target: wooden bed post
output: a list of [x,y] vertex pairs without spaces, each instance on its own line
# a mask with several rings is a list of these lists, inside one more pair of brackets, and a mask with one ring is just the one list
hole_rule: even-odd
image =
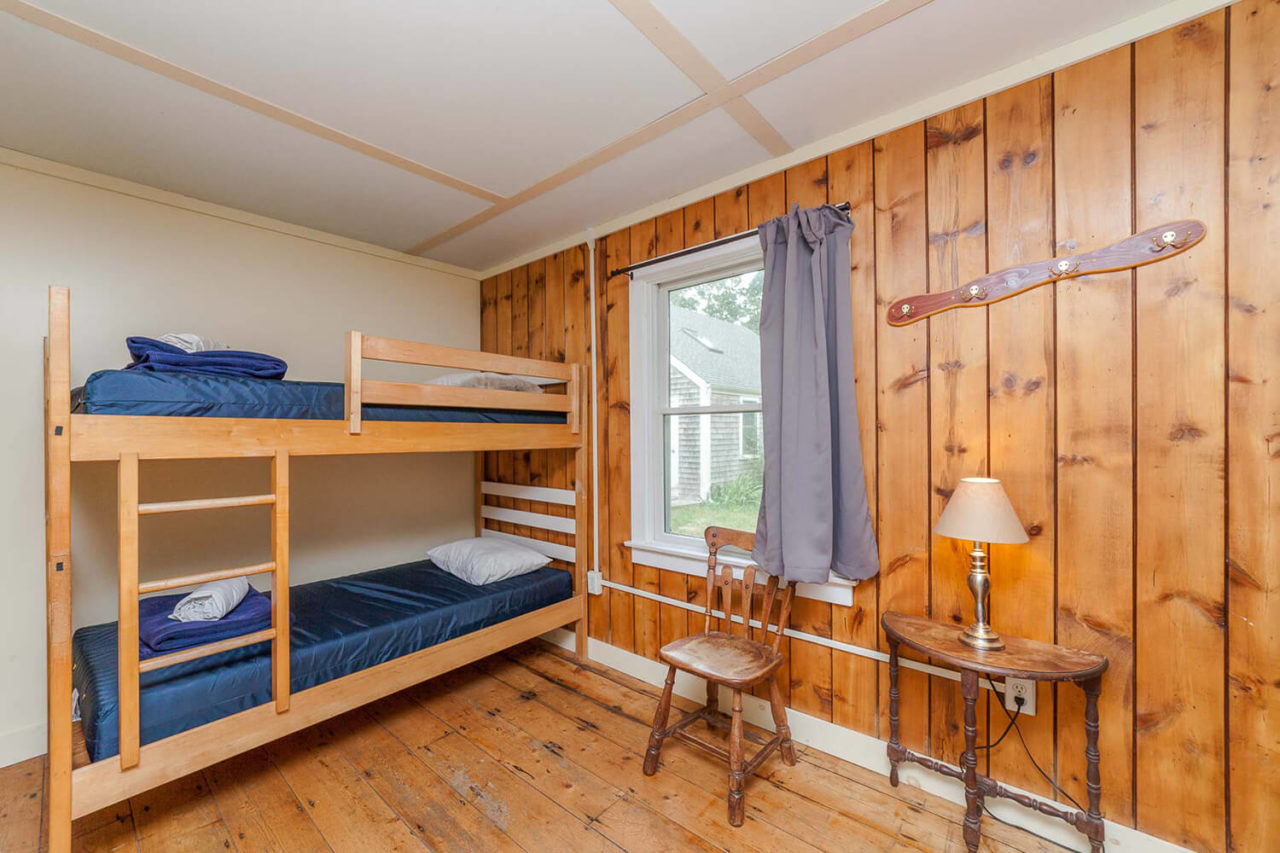
[[346,345],[345,391],[344,397],[345,417],[349,433],[358,435],[361,431],[362,407],[361,379],[363,352],[363,335],[356,331],[348,331]]
[[484,502],[483,488],[485,455],[484,451],[474,452],[474,519],[475,537],[481,537],[485,524],[482,513]]
[[47,658],[48,825],[46,834],[51,852],[62,853],[70,850],[72,817],[72,713],[70,499],[70,389],[69,290],[61,287],[49,288],[48,336],[45,341],[45,471]]
[[[575,493],[575,524],[574,529],[575,563],[573,588],[576,595],[580,596],[583,603],[581,618],[575,623],[575,646],[578,657],[583,661],[587,660],[588,632],[586,597],[588,562],[591,551],[591,528],[588,506],[588,486],[590,475],[590,449],[588,440],[589,430],[578,427],[579,445],[574,449]],[[581,365],[574,363],[573,368],[571,390],[575,397],[575,405],[579,426],[586,412],[587,390]]]
[[118,663],[119,747],[120,766],[123,771],[138,765],[140,745],[139,621],[138,536],[139,504],[138,482],[139,474],[139,458],[136,452],[120,453],[118,468]]
[[290,649],[290,620],[289,539],[290,493],[289,455],[287,450],[277,449],[271,466],[272,488],[275,497],[271,512],[271,543],[274,568],[272,579],[272,626],[275,632],[272,643],[273,696],[277,713],[289,711],[291,690]]

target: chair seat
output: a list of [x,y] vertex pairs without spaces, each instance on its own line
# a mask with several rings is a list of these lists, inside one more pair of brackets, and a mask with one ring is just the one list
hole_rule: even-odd
[[768,646],[743,637],[721,632],[711,632],[687,636],[673,641],[660,648],[660,657],[669,664],[693,674],[732,686],[751,686],[773,673],[783,661],[782,655]]

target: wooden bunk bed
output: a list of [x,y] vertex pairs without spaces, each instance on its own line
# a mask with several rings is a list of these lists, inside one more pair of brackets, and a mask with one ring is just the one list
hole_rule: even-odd
[[[73,413],[70,368],[69,291],[63,287],[49,289],[49,332],[45,342],[45,388],[49,838],[51,851],[70,850],[72,821],[146,790],[561,626],[574,626],[579,655],[585,655],[588,454],[583,423],[587,397],[581,365],[535,360],[348,333],[343,420],[268,419]],[[575,488],[514,491],[574,509],[572,518],[483,506],[482,493],[512,495],[509,484],[476,482],[476,530],[484,529],[482,516],[573,535],[578,547],[525,537],[524,543],[571,565],[572,593],[569,598],[296,692],[291,692],[290,661],[289,526],[289,460],[296,456],[440,452],[485,451],[557,448],[572,451]],[[116,462],[119,488],[118,755],[77,766],[73,757],[71,549],[70,497],[73,462]],[[140,742],[140,676],[150,671],[266,641],[270,643],[270,701],[146,744]],[[141,515],[268,504],[271,515],[270,560],[254,565],[146,582],[138,578],[138,520]],[[272,626],[264,631],[139,661],[138,595],[224,578],[270,574]],[[271,494],[158,503],[138,502],[139,463],[146,460],[234,458],[260,458],[271,466]],[[456,369],[518,374],[556,381],[544,394],[361,379],[365,359]],[[532,423],[373,421],[361,417],[363,404],[562,413],[563,423]]]

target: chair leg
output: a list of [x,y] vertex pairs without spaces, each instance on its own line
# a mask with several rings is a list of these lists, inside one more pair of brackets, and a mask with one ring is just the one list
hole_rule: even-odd
[[729,779],[728,810],[729,823],[733,826],[741,826],[744,820],[744,751],[741,690],[734,689],[733,693],[732,706],[732,715],[729,745],[729,762],[730,766]]
[[676,667],[672,666],[669,671],[660,700],[657,707],[643,766],[643,774],[651,777],[657,770],[663,738],[662,732],[666,729],[668,720],[676,671]]
[[769,679],[769,687],[771,710],[777,733],[781,736],[779,748],[784,763],[791,766],[796,765],[797,761],[786,715],[786,711],[775,676]]
[[714,712],[718,711],[718,701],[719,697],[718,688],[718,684],[712,680],[708,679],[706,683],[706,694],[707,698],[706,707],[710,712]]

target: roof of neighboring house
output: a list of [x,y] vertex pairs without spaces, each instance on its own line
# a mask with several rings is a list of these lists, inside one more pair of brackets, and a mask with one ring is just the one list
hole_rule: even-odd
[[734,323],[705,315],[676,305],[671,305],[669,316],[672,355],[715,389],[727,389],[740,392],[760,392],[760,344],[758,334],[750,329]]

